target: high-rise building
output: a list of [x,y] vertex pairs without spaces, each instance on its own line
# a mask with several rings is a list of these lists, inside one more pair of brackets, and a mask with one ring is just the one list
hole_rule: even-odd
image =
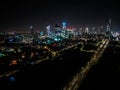
[[62,24],[62,28],[65,29],[66,29],[66,23],[64,21]]
[[47,27],[46,25],[47,32],[47,36],[50,37],[51,31],[51,26],[49,24]]
[[110,40],[111,32],[111,19],[110,17],[108,24],[107,25],[106,36],[108,36]]
[[107,26],[107,31],[111,31],[111,18],[110,18],[108,23]]
[[34,31],[33,26],[30,26],[30,32],[31,34],[35,32]]

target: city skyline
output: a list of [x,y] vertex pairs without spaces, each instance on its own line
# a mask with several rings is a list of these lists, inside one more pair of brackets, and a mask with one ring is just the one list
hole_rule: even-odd
[[11,89],[15,90],[20,89],[27,89],[52,90],[84,90],[88,89],[93,90],[109,88],[113,90],[119,89],[120,87],[119,83],[120,79],[120,26],[120,9],[119,2],[115,1],[106,1],[98,0],[94,1],[90,0],[88,1],[84,0],[55,0],[57,1],[49,0],[31,1],[17,1],[13,1],[9,1],[1,2],[0,5],[0,68],[0,90],[5,90]]
[[67,26],[79,27],[84,26],[99,26],[103,25],[105,26],[109,22],[109,18],[113,19],[112,20],[112,24],[114,29],[117,30],[120,28],[120,24],[119,23],[120,19],[119,14],[120,16],[118,2],[114,1],[105,2],[101,1],[96,2],[94,1],[85,2],[85,1],[78,2],[77,0],[73,1],[60,1],[56,2],[52,1],[51,2],[46,1],[34,2],[19,2],[14,4],[12,3],[5,3],[1,4],[0,9],[1,9],[0,22],[0,31],[10,31],[14,29],[19,30],[17,31],[23,30],[23,31],[28,29],[31,25],[35,27],[36,29],[41,30],[45,30],[46,25],[50,25],[49,24],[53,26],[56,24],[61,24],[64,20],[67,24]]

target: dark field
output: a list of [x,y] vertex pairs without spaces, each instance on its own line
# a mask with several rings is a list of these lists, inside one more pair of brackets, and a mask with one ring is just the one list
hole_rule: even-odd
[[114,42],[110,42],[110,43],[103,55],[97,64],[92,67],[89,72],[85,79],[84,79],[82,84],[80,85],[79,90],[98,90],[98,89],[102,90],[106,89],[109,90],[107,89],[114,90],[119,90],[120,88],[120,47],[116,46],[117,44],[114,43],[116,42],[112,43]]

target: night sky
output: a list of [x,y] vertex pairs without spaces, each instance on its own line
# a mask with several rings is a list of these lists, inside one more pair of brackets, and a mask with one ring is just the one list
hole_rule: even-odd
[[113,19],[112,20],[112,25],[115,30],[120,30],[120,4],[119,2],[115,0],[111,1],[107,1],[103,0],[97,1],[99,0],[94,1],[88,0],[90,1],[80,0],[58,0],[54,1],[50,0],[49,1],[47,0],[33,1],[21,1],[23,0],[17,1],[11,1],[1,2],[0,5],[0,31],[27,31],[31,25],[37,30],[45,30],[46,26],[47,25],[51,24],[53,28],[55,24],[61,24],[64,20],[67,24],[67,26],[77,27],[78,28],[82,26],[94,26],[101,25],[105,26],[108,22],[109,18]]

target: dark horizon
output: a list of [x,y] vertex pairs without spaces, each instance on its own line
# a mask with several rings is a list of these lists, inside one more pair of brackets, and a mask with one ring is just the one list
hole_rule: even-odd
[[120,26],[119,22],[120,20],[119,4],[118,2],[114,1],[104,2],[106,1],[88,1],[90,2],[80,1],[75,0],[73,1],[52,1],[46,2],[48,1],[32,2],[33,1],[26,2],[20,1],[22,2],[13,2],[16,4],[14,4],[10,2],[1,4],[0,9],[1,9],[0,22],[0,31],[11,31],[12,29],[21,30],[21,29],[26,30],[28,29],[30,25],[33,25],[36,29],[41,30],[45,30],[46,25],[50,24],[50,25],[54,26],[57,22],[57,24],[61,24],[64,20],[67,24],[67,26],[71,26],[79,28],[79,27],[84,26],[99,26],[103,25],[104,26],[108,24],[109,18],[111,18],[113,27],[115,30],[119,30]]

